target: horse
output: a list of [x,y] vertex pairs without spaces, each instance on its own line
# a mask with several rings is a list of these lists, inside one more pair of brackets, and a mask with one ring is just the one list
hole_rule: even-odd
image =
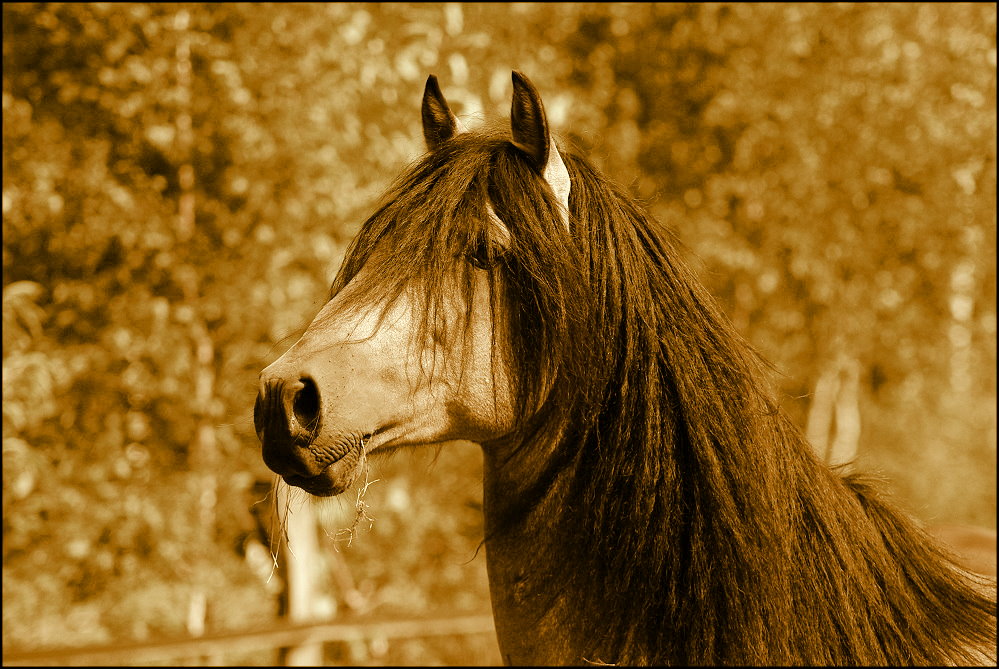
[[356,483],[371,453],[464,440],[482,445],[485,557],[498,645],[507,664],[996,664],[996,582],[961,569],[954,557],[867,478],[824,465],[779,403],[768,363],[741,337],[677,253],[678,241],[627,193],[551,132],[540,93],[524,74],[514,71],[510,122],[469,131],[451,110],[434,75],[426,81],[421,110],[426,153],[395,180],[351,243],[325,303],[299,341],[261,372],[253,416],[265,463],[288,484],[319,498],[341,494]]

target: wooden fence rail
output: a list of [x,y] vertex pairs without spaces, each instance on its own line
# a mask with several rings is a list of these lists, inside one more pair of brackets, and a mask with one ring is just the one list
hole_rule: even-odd
[[66,649],[23,652],[3,652],[3,666],[123,666],[202,656],[215,656],[251,650],[299,646],[304,644],[365,639],[374,637],[407,638],[454,635],[495,634],[492,614],[414,618],[376,621],[365,621],[273,626],[265,629],[256,629],[199,637],[126,644],[118,644]]

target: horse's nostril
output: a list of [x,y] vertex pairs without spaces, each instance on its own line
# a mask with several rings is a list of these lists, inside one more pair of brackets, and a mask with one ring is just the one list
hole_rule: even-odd
[[304,386],[296,393],[293,403],[294,417],[300,427],[307,431],[314,431],[318,426],[319,420],[320,404],[318,387],[310,377],[304,377],[299,380]]
[[262,382],[254,408],[254,422],[261,445],[264,462],[274,471],[280,474],[307,477],[317,476],[329,462],[319,463],[312,451],[312,443],[319,433],[321,425],[321,403],[318,386],[310,377],[289,378],[277,376]]

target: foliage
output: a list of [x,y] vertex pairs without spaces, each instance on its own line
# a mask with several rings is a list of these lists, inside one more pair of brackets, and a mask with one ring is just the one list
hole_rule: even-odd
[[[828,364],[845,353],[860,364],[863,423],[861,458],[888,473],[906,504],[923,517],[995,525],[995,8],[991,5],[502,4],[4,4],[3,151],[3,356],[4,648],[21,648],[133,639],[183,630],[195,591],[206,597],[213,630],[272,621],[280,605],[246,560],[257,527],[250,511],[268,474],[259,459],[251,414],[256,375],[318,310],[347,244],[389,180],[422,151],[418,106],[426,74],[436,73],[455,112],[469,120],[508,113],[511,68],[526,72],[543,93],[553,128],[594,154],[674,229],[739,328],[776,364],[792,410],[803,424],[809,393]],[[416,454],[377,464],[370,498],[375,525],[338,554],[376,611],[477,610],[487,601],[481,555],[477,453],[471,447],[441,453],[433,467]],[[481,640],[331,650],[339,659],[462,663],[491,656]]]

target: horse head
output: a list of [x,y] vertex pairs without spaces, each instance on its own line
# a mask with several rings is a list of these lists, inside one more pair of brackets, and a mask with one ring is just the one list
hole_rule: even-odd
[[[261,373],[253,416],[265,463],[288,483],[317,496],[333,496],[349,488],[359,475],[368,452],[460,440],[486,442],[503,437],[513,429],[516,390],[509,371],[508,322],[501,308],[504,282],[498,261],[516,240],[487,200],[476,229],[463,236],[462,253],[420,259],[393,241],[406,236],[406,226],[419,225],[403,215],[383,215],[380,231],[370,230],[366,242],[355,241],[327,302],[298,341]],[[522,75],[514,71],[509,145],[555,205],[568,226],[569,175],[550,134],[543,105],[536,88]],[[423,131],[429,153],[423,163],[437,159],[439,173],[447,172],[447,146],[466,133],[448,105],[434,76],[427,80],[422,106]],[[409,278],[393,291],[371,290],[401,267]],[[430,305],[425,290],[430,283],[437,288]],[[467,193],[452,192],[459,209]]]

